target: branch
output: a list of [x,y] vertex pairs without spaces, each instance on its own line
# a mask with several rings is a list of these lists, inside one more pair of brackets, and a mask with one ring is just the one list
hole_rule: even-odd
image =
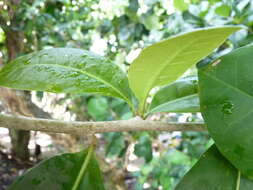
[[13,129],[30,130],[47,132],[60,133],[74,134],[79,136],[98,133],[113,132],[143,131],[166,131],[170,132],[175,131],[206,131],[206,128],[203,123],[170,123],[151,121],[143,120],[138,117],[128,120],[111,121],[99,122],[68,122],[56,120],[44,119],[33,118],[21,116],[16,116],[4,114],[0,114],[0,127],[10,128]]

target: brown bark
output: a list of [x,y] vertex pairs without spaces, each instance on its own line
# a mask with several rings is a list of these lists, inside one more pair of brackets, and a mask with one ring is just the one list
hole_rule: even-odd
[[[19,53],[23,52],[24,46],[23,39],[24,39],[22,31],[17,30],[14,28],[19,28],[16,21],[15,8],[21,2],[18,0],[11,0],[7,2],[8,7],[8,11],[9,17],[11,24],[8,28],[7,25],[4,30],[6,37],[6,45],[8,56],[8,60],[10,61],[16,58]],[[22,97],[18,95],[17,91],[4,88],[0,88],[0,97],[6,107],[8,112],[16,115],[33,116],[28,110],[25,104],[22,99]],[[30,156],[28,146],[30,138],[30,132],[21,130],[16,130],[10,129],[9,132],[11,138],[12,148],[12,155],[21,160],[29,160]],[[19,94],[22,94],[21,90]]]
[[[0,88],[0,98],[3,102],[5,106],[5,111],[12,114],[19,115],[32,116],[32,115],[28,110],[26,106],[23,102],[22,98],[19,97],[14,90],[9,89],[5,88]],[[28,160],[30,156],[28,146],[29,141],[30,137],[30,132],[27,131],[10,129],[9,132],[11,138],[12,148],[12,153],[15,157],[20,159],[21,160]]]
[[12,29],[6,31],[6,45],[8,52],[8,57],[9,61],[15,59],[18,55],[19,53],[23,52],[24,48],[24,44],[23,42],[24,36],[22,32],[20,31],[16,31]]

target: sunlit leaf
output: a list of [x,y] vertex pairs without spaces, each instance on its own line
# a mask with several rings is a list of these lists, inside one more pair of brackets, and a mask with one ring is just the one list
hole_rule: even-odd
[[190,4],[185,2],[187,1],[183,0],[174,0],[173,3],[175,8],[181,11],[184,11],[188,9],[189,5]]
[[215,9],[215,13],[219,15],[224,17],[228,17],[229,16],[231,11],[231,7],[227,5],[222,5],[220,6]]
[[240,29],[240,27],[233,26],[231,27],[220,27],[203,29],[179,35],[168,39],[150,46],[144,49],[138,57],[133,62],[130,67],[129,74],[129,78],[130,86],[139,100],[140,102],[140,111],[143,112],[146,108],[146,100],[148,96],[151,89],[157,86],[162,86],[174,81],[180,77],[183,73],[200,60],[212,52],[216,48],[223,43],[228,36],[234,32]]

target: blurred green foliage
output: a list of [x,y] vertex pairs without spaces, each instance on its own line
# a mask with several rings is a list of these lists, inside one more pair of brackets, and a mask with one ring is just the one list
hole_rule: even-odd
[[[13,7],[18,13],[14,23],[7,23],[11,19],[7,9],[0,9],[0,19],[6,22],[0,22],[0,51],[3,59],[7,60],[4,29],[6,31],[11,27],[24,33],[25,53],[52,47],[75,47],[92,50],[101,55],[105,55],[116,62],[125,72],[140,48],[141,48],[176,34],[196,28],[212,26],[240,24],[246,27],[238,32],[231,36],[229,41],[225,43],[212,55],[202,62],[209,61],[235,48],[251,43],[253,39],[253,1],[249,0],[145,0],[36,0],[23,0],[18,7]],[[141,166],[139,171],[131,174],[137,179],[135,186],[136,190],[144,189],[146,183],[151,190],[160,188],[168,190],[172,189],[179,180],[209,146],[212,142],[207,133],[190,132],[170,134],[169,143],[164,150],[159,149],[152,143],[158,139],[159,133],[139,133],[112,133],[104,134],[103,137],[106,142],[106,156],[110,158],[115,157],[123,159],[129,145],[134,143],[134,154],[138,157],[143,157],[146,162]],[[92,119],[98,121],[131,118],[133,114],[125,102],[118,99],[87,95],[73,96],[67,95],[64,100],[71,98],[73,104],[69,107],[69,111],[77,115],[79,119]],[[198,116],[194,114],[188,117],[187,121],[200,121]],[[170,116],[170,120],[179,121],[182,114]],[[155,156],[154,152],[158,152],[160,156]],[[8,1],[0,1],[8,5]],[[38,93],[41,98],[43,93]],[[119,164],[119,168],[123,166]]]
[[151,161],[153,157],[152,151],[152,147],[151,136],[146,132],[142,132],[144,133],[141,133],[138,139],[138,142],[139,143],[135,144],[134,150],[134,154],[139,157],[143,157],[145,159],[146,163],[150,162]]

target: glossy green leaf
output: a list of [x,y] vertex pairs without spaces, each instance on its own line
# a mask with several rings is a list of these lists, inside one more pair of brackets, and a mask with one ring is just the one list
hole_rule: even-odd
[[253,151],[252,147],[253,141],[253,129],[252,125],[253,121],[253,78],[252,74],[253,70],[253,45],[240,48],[220,58],[212,63],[205,66],[199,69],[199,83],[200,97],[201,111],[210,133],[220,151],[227,159],[231,161],[234,166],[240,170],[246,175],[253,179]]
[[223,43],[228,36],[234,32],[240,29],[240,27],[233,26],[231,27],[221,27],[201,29],[176,36],[150,46],[144,49],[131,65],[129,71],[129,78],[130,86],[134,92],[138,99],[140,103],[139,107],[142,114],[146,108],[146,100],[148,96],[151,89],[157,86],[162,86],[174,81],[180,77],[184,72],[200,60],[212,52],[216,48]]
[[[33,168],[27,171],[24,175],[20,177],[12,184],[8,190],[46,190],[44,189],[53,190],[101,190],[105,190],[102,178],[99,167],[93,152],[89,153],[89,149],[78,153],[71,153],[55,156],[47,160],[43,161],[39,164]],[[89,155],[90,155],[86,169],[83,176],[80,175],[81,171],[86,160]],[[79,182],[80,183],[76,183],[79,175],[81,177]],[[77,184],[77,186],[73,185]]]
[[26,55],[18,58],[5,66],[0,72],[0,86],[2,86],[19,89],[45,91],[59,93],[94,93],[121,98],[125,100],[129,103],[131,103],[131,92],[128,86],[128,81],[124,72],[120,70],[118,66],[114,64],[102,57],[90,52],[84,50],[71,48],[51,48],[53,49],[44,50]]
[[179,80],[164,87],[159,90],[154,96],[150,105],[148,113],[163,112],[176,112],[174,113],[183,112],[198,112],[199,110],[199,102],[198,93],[197,78],[195,77],[188,77]]
[[232,165],[230,163],[227,159],[223,157],[214,144],[207,152],[203,154],[199,160],[192,168],[183,178],[176,187],[175,190],[253,190],[253,181],[250,180],[241,175],[236,168]]

